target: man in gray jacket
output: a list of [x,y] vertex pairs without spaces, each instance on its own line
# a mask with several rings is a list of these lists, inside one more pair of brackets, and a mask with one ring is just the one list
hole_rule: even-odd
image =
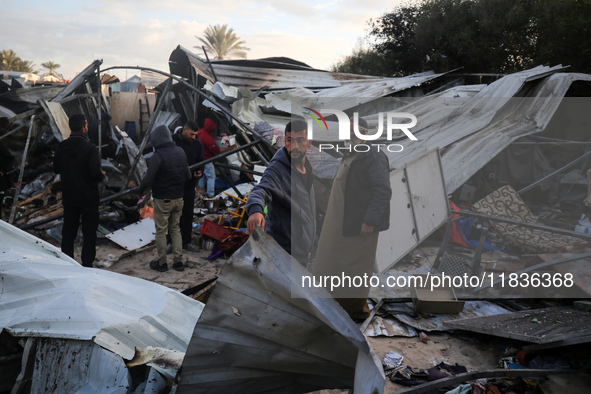
[[154,202],[154,218],[156,233],[155,237],[158,256],[158,260],[152,261],[149,266],[155,270],[163,272],[168,270],[166,251],[167,245],[166,238],[167,228],[170,233],[172,243],[173,263],[173,268],[178,271],[184,271],[182,260],[182,240],[179,223],[183,207],[183,199],[185,182],[191,178],[191,173],[188,166],[185,152],[173,142],[170,130],[162,124],[153,130],[150,137],[152,145],[156,150],[150,160],[147,172],[141,182],[138,192],[141,196],[151,185]]
[[[247,227],[249,233],[253,231],[258,225],[270,235],[289,253],[299,262],[305,266],[309,258],[316,237],[316,217],[315,194],[313,184],[312,166],[306,156],[307,149],[311,146],[307,136],[307,124],[302,120],[294,120],[287,124],[285,130],[285,146],[277,151],[264,173],[258,185],[254,187],[250,193],[245,209],[249,216]],[[266,218],[263,214],[266,205],[268,210]]]

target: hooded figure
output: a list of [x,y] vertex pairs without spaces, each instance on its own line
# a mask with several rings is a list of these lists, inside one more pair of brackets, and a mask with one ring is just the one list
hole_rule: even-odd
[[185,152],[173,142],[169,128],[162,125],[155,128],[151,134],[151,142],[156,151],[150,160],[147,173],[142,180],[138,192],[141,196],[151,185],[154,202],[154,219],[156,231],[156,245],[158,253],[158,259],[150,263],[150,268],[163,272],[168,270],[166,255],[167,244],[166,239],[167,230],[170,232],[173,256],[173,268],[179,271],[184,270],[182,259],[182,240],[180,231],[179,222],[183,206],[184,183],[192,177],[187,162]]
[[[197,135],[203,147],[203,156],[205,161],[223,152],[236,148],[236,144],[225,148],[219,148],[211,134],[217,126],[214,120],[206,118],[204,122],[204,126],[198,130]],[[209,198],[213,198],[215,194],[215,180],[216,176],[214,164],[213,163],[209,163],[204,166],[203,172],[204,176],[199,181],[199,186],[202,188],[206,188],[206,193]]]

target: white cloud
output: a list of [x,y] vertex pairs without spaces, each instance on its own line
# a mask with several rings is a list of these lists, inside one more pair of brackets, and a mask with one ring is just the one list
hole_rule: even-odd
[[393,4],[388,1],[334,0],[294,2],[290,0],[270,0],[260,3],[238,0],[195,1],[183,0],[164,2],[153,0],[124,2],[111,0],[97,1],[87,0],[63,3],[18,3],[14,0],[2,0],[0,4],[0,40],[3,44],[1,49],[13,49],[22,59],[34,61],[39,71],[42,63],[49,60],[62,64],[58,70],[67,78],[72,78],[95,59],[103,59],[103,68],[118,65],[138,65],[168,71],[168,58],[177,45],[181,45],[201,55],[201,51],[192,47],[200,44],[194,36],[201,36],[207,25],[228,23],[245,41],[250,50],[248,58],[276,56],[286,56],[308,63],[313,67],[326,69],[341,57],[349,54],[365,31],[366,21],[392,8]]

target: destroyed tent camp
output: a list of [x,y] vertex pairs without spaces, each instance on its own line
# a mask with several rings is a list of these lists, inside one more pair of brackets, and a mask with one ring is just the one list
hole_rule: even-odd
[[[517,191],[580,157],[584,144],[562,150],[562,155],[544,167],[544,144],[534,144],[544,141],[563,147],[567,141],[555,141],[560,138],[584,142],[581,124],[568,128],[573,133],[564,138],[558,120],[572,107],[566,105],[571,97],[588,95],[588,75],[567,73],[563,67],[540,67],[499,78],[489,84],[469,85],[456,76],[428,73],[400,78],[380,78],[327,73],[287,59],[264,59],[260,61],[205,61],[180,46],[170,56],[170,74],[148,69],[167,78],[154,89],[158,98],[150,112],[146,128],[131,142],[120,133],[128,148],[121,161],[105,160],[111,168],[104,202],[122,198],[141,174],[141,163],[150,156],[149,132],[155,125],[164,124],[172,129],[188,119],[214,117],[220,125],[219,133],[235,135],[239,146],[237,151],[214,158],[220,177],[226,176],[226,187],[237,186],[243,169],[266,164],[275,150],[283,145],[283,127],[303,104],[314,109],[333,108],[350,114],[357,111],[369,120],[371,129],[377,128],[381,112],[412,113],[419,119],[412,131],[419,141],[408,141],[406,134],[395,135],[392,141],[403,146],[402,152],[389,152],[393,189],[391,229],[380,236],[378,270],[385,272],[401,260],[457,214],[449,209],[448,198],[463,201],[463,212],[475,204],[508,181],[507,174],[494,166],[502,155],[517,155],[508,151],[525,142],[533,144],[536,172],[512,175]],[[95,108],[91,119],[98,119],[95,103],[101,102],[104,109],[109,110],[109,97],[97,97],[98,88],[93,86],[99,67],[95,64],[74,81],[77,89],[44,99],[44,106],[9,117],[11,128],[19,122],[21,141],[25,141],[32,115],[42,118],[51,129],[49,137],[60,138],[64,118],[59,109],[60,104],[66,115],[89,107]],[[312,150],[308,154],[313,164],[319,189],[319,207],[325,204],[331,181],[339,165],[340,156],[320,151],[320,143],[335,143],[338,138],[329,132],[323,134],[315,130]],[[26,212],[20,205],[14,218],[20,225],[33,227]],[[222,382],[237,371],[229,371],[215,378]],[[554,181],[546,181],[544,186],[552,188],[562,176],[555,175]],[[327,117],[328,129],[334,132],[335,118]],[[497,212],[483,211],[488,220],[496,219]],[[485,174],[490,176],[491,185],[481,182]],[[186,358],[187,363],[200,363],[200,359]],[[548,262],[559,259],[543,255]],[[228,333],[221,341],[228,339],[236,333]],[[31,143],[41,136],[34,132]],[[76,103],[76,107],[68,108],[68,103]],[[198,375],[207,371],[192,371]]]

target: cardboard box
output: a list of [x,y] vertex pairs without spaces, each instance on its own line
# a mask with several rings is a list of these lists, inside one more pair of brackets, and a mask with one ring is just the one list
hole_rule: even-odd
[[[423,286],[411,288],[411,295],[415,311],[421,313],[431,313],[454,314],[460,313],[463,309],[464,305],[464,301],[457,300],[454,289],[450,287],[435,287],[431,291],[431,283],[426,282],[427,275],[420,275],[425,278],[422,282]],[[430,275],[430,279],[434,276]]]

